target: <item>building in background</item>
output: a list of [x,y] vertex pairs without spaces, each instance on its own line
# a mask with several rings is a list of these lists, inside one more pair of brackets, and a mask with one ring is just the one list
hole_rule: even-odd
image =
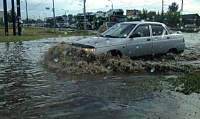
[[200,16],[197,14],[185,14],[183,15],[182,16],[183,22],[186,28],[187,27],[199,27],[200,25]]
[[126,10],[126,14],[127,18],[131,18],[134,19],[138,18],[138,10],[134,10],[136,9],[132,10]]

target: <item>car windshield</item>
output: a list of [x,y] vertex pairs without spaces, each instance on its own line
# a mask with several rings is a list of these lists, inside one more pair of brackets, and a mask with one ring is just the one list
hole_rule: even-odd
[[129,24],[124,23],[120,24],[117,24],[112,27],[100,35],[103,37],[107,37],[120,38],[124,38],[128,36],[128,35],[133,29],[136,25],[134,24]]

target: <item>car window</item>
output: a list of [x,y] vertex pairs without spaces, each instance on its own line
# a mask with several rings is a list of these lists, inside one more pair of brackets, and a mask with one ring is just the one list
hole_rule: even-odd
[[146,37],[150,36],[149,26],[147,25],[140,25],[133,33],[131,36],[136,37]]
[[115,25],[105,32],[101,34],[101,36],[108,37],[120,38],[124,38],[128,36],[129,34],[133,29],[136,25],[134,24],[127,24],[121,23],[123,24],[117,24]]
[[152,25],[152,30],[153,36],[166,35],[167,35],[167,32],[165,28],[161,25]]
[[169,34],[173,34],[173,33],[166,25],[165,27],[167,30]]

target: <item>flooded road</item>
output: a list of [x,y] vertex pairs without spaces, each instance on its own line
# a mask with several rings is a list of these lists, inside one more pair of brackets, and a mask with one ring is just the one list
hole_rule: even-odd
[[[52,38],[40,40],[11,43],[0,43],[0,118],[4,119],[35,118],[40,118],[45,119],[49,118],[70,119],[106,119],[110,118],[119,119],[135,119],[140,118],[149,119],[163,118],[190,119],[199,119],[200,115],[200,95],[196,94],[186,95],[168,90],[168,87],[166,83],[162,81],[163,77],[175,77],[181,73],[175,72],[153,72],[135,73],[85,74],[63,74],[53,73],[44,67],[42,62],[44,53],[53,46],[63,41],[69,42],[72,40],[78,40],[84,37],[71,37],[69,38]],[[199,60],[198,60],[200,52],[200,33],[187,33],[184,34],[186,42],[186,50],[182,60],[176,62],[182,64],[200,66]],[[193,58],[190,57],[191,52],[194,53]],[[188,58],[186,61],[186,55],[189,55]]]

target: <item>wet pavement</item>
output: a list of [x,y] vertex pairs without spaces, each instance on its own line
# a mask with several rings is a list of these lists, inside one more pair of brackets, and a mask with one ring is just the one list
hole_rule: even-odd
[[[40,40],[11,43],[0,43],[0,118],[4,119],[33,118],[48,118],[71,119],[109,119],[107,118],[124,119],[150,118],[154,119],[158,118],[195,119],[199,119],[200,115],[200,95],[196,94],[186,95],[168,90],[168,87],[166,83],[162,81],[163,77],[175,77],[181,73],[177,72],[155,72],[135,73],[85,74],[62,74],[54,73],[45,68],[42,61],[44,53],[53,46],[63,41],[79,40],[84,37],[72,37],[68,38],[52,38]],[[200,33],[185,33],[186,47],[185,54],[195,53],[194,57],[200,53]],[[177,62],[178,63],[182,63],[198,66],[200,64],[197,56],[197,59],[190,59]]]

